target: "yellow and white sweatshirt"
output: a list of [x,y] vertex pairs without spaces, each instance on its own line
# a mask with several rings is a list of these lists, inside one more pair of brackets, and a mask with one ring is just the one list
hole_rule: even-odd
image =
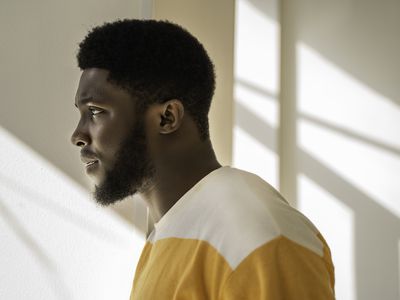
[[329,248],[322,236],[312,223],[303,215],[289,205],[275,189],[256,175],[229,167],[222,167],[210,173],[189,190],[159,221],[148,238],[137,267],[130,300],[234,300],[238,299],[261,300],[290,300],[294,299],[311,300],[327,300],[334,299],[334,271]]

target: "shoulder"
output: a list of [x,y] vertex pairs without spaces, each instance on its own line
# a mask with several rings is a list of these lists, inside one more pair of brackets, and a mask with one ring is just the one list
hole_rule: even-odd
[[272,241],[281,236],[285,237],[311,250],[320,255],[323,253],[323,245],[318,236],[318,231],[306,217],[290,206],[282,196],[273,187],[256,175],[230,167],[224,167],[214,172],[197,185],[187,196],[180,209],[176,211],[159,237],[173,237],[195,239],[207,242],[219,252],[233,269],[245,258],[258,248]]

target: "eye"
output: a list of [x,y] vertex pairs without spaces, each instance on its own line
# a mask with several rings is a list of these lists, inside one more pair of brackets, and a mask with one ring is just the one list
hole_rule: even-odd
[[104,111],[95,107],[90,107],[88,108],[91,113],[92,116],[95,116],[103,112]]

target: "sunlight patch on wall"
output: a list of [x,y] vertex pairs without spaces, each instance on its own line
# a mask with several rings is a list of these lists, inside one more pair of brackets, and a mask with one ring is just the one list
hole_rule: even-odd
[[[277,94],[278,88],[278,78],[277,74],[279,59],[278,43],[279,41],[279,24],[275,21],[267,17],[268,12],[264,12],[252,5],[250,1],[246,0],[238,0],[236,4],[235,39],[235,77],[247,80],[257,86],[262,87],[273,94]],[[276,1],[267,0],[273,3],[273,9],[277,9]]]
[[297,49],[298,72],[297,76],[298,80],[298,106],[300,112],[325,121],[330,124],[359,135],[364,138],[370,140],[395,148],[400,152],[400,108],[397,104],[377,93],[377,92],[348,74],[327,60],[317,52],[303,43],[299,43]]
[[346,300],[355,300],[355,272],[354,249],[354,215],[352,209],[343,204],[341,201],[322,188],[309,178],[303,174],[299,174],[298,179],[298,200],[298,208],[315,224],[327,241],[332,251],[332,258],[335,266],[336,282],[336,295],[337,299]]
[[87,192],[8,132],[0,127],[0,204],[0,242],[2,246],[0,250],[0,275],[2,279],[0,286],[3,299],[112,299],[129,297],[134,269],[139,255],[144,243],[144,237],[131,226],[124,222],[113,211],[98,206],[90,199]]
[[276,171],[279,166],[277,166],[278,159],[277,154],[273,152],[268,150],[263,144],[259,142],[252,136],[248,133],[237,126],[235,129],[235,134],[237,135],[237,139],[240,140],[241,144],[235,147],[235,153],[236,157],[240,157],[240,161],[236,161],[235,167],[237,167],[246,170],[250,170],[261,177],[265,180],[267,180],[272,186],[271,179],[276,177]]
[[278,124],[278,118],[279,108],[277,102],[276,95],[271,95],[266,91],[264,92],[261,87],[255,86],[257,85],[252,86],[242,79],[236,77],[235,86],[236,84],[235,93],[235,102],[245,107],[250,112],[270,126],[276,128]]
[[[327,233],[328,242],[332,243],[331,247],[337,271],[337,283],[338,299],[355,299],[355,287],[342,280],[347,276],[349,265],[348,257],[356,250],[357,260],[356,270],[362,269],[360,251],[365,255],[364,249],[350,249],[348,245],[350,238],[359,241],[375,239],[374,232],[368,232],[366,227],[352,229],[357,236],[348,236],[349,225],[351,212],[343,213],[345,205],[353,210],[355,227],[371,218],[371,227],[377,226],[377,232],[387,231],[388,236],[396,236],[396,228],[380,228],[379,220],[374,219],[374,215],[400,216],[400,203],[398,199],[400,192],[398,181],[400,170],[400,109],[394,102],[384,97],[327,60],[321,55],[305,44],[299,42],[296,49],[297,71],[296,78],[298,115],[297,126],[297,144],[299,148],[299,158],[300,172],[308,175],[308,180],[301,177],[298,181],[298,191],[310,190],[309,195],[300,192],[298,201],[301,205],[301,210],[306,212],[321,229],[333,227],[335,232]],[[357,273],[356,284],[364,284],[374,276]],[[317,210],[322,203],[329,208],[313,215],[313,210]],[[379,252],[379,244],[376,249],[368,249],[369,253]],[[325,197],[318,185],[325,189]],[[341,245],[339,241],[345,237],[346,241]],[[333,208],[333,202],[337,208]],[[384,273],[383,269],[378,272]]]
[[400,194],[400,187],[398,183],[398,174],[400,174],[400,160],[398,156],[391,153],[388,153],[373,145],[366,144],[362,141],[354,139],[330,129],[324,128],[306,120],[299,120],[299,146],[322,162],[341,177],[361,191],[373,198],[381,205],[399,217],[400,217],[400,203],[397,198]]
[[[279,25],[273,20],[267,17],[268,13],[260,7],[256,7],[246,0],[238,0],[236,4],[235,43],[235,77],[234,96],[235,100],[234,109],[233,154],[233,166],[254,172],[276,187],[278,182],[278,158],[276,154],[277,142],[277,130],[279,119],[279,108],[277,100],[278,88],[278,72],[279,54],[278,50],[279,36]],[[276,1],[269,0],[271,9],[276,10]]]
[[300,115],[298,130],[298,143],[300,147],[322,162],[328,167],[351,184],[372,197],[381,205],[400,217],[400,203],[398,199],[400,192],[400,186],[398,182],[400,171],[400,110],[389,99],[385,99],[357,81],[325,60],[305,45],[299,43],[298,50],[298,99]]

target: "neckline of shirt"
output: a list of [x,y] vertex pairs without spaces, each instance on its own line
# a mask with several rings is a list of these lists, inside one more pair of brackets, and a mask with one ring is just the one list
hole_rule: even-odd
[[154,224],[154,228],[149,237],[154,235],[155,231],[160,231],[165,224],[171,219],[176,212],[182,209],[192,194],[202,188],[207,182],[213,178],[226,170],[232,168],[229,166],[223,166],[212,171],[205,176],[201,179],[191,188],[172,206],[161,218],[158,222]]

